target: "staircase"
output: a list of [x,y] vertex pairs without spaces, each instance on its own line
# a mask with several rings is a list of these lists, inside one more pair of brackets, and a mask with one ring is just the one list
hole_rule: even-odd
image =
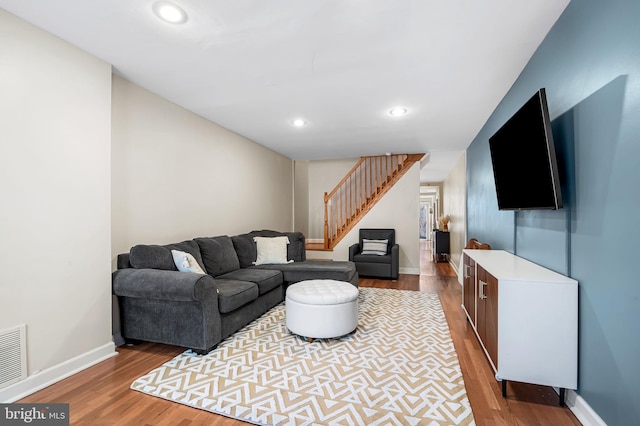
[[372,208],[405,173],[415,162],[419,161],[425,154],[395,154],[390,155],[362,157],[359,161],[334,189],[329,193],[324,193],[324,249],[329,250],[334,248],[340,241]]

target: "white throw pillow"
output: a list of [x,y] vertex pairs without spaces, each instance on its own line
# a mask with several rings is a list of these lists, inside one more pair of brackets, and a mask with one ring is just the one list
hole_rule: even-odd
[[386,255],[387,251],[388,239],[382,240],[375,240],[363,239],[363,246],[361,254],[366,255]]
[[255,237],[253,238],[256,243],[257,251],[257,258],[255,262],[253,262],[254,265],[271,264],[280,264],[294,262],[287,260],[287,246],[289,243],[288,237],[284,236],[278,237]]
[[181,251],[175,250],[171,250],[172,256],[175,264],[179,271],[184,272],[191,272],[201,274],[207,274],[200,266],[194,257],[189,253]]

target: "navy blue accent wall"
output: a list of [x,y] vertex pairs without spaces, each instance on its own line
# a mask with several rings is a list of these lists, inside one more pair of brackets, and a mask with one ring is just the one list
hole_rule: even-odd
[[[579,309],[579,395],[609,425],[640,424],[640,99],[640,0],[573,0],[547,36],[519,77],[467,150],[467,235],[511,252],[578,280],[580,284]],[[537,90],[545,86],[561,175],[564,209],[554,211],[498,212],[488,144],[489,137]]]

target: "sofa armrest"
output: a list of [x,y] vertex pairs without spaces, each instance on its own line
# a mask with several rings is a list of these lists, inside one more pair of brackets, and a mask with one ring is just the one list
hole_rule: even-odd
[[393,279],[397,279],[399,274],[399,246],[398,244],[394,244],[391,248],[391,278]]
[[113,293],[118,296],[162,300],[185,301],[202,301],[217,296],[217,287],[214,279],[209,275],[184,272],[149,269],[136,269],[130,268],[113,272],[112,279]]
[[352,245],[349,247],[349,261],[353,261],[354,255],[359,253],[360,251],[360,245],[361,244],[357,243]]

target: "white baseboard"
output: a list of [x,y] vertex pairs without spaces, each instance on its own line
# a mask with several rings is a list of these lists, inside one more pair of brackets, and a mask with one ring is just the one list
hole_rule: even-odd
[[416,275],[420,275],[420,269],[418,268],[412,268],[400,267],[399,269],[399,273],[402,274]]
[[0,402],[5,403],[12,403],[81,371],[118,354],[115,350],[115,346],[113,342],[109,343],[80,355],[37,373],[29,376],[26,379],[0,390]]
[[[456,266],[454,262],[453,262],[450,257],[448,264],[449,263],[451,267],[455,272],[457,278],[459,275],[459,271],[458,266]],[[461,286],[463,285],[458,279],[458,281]]]
[[582,424],[584,426],[607,426],[606,424],[592,408],[588,404],[582,397],[572,390],[567,390],[565,396],[565,403],[568,407]]

